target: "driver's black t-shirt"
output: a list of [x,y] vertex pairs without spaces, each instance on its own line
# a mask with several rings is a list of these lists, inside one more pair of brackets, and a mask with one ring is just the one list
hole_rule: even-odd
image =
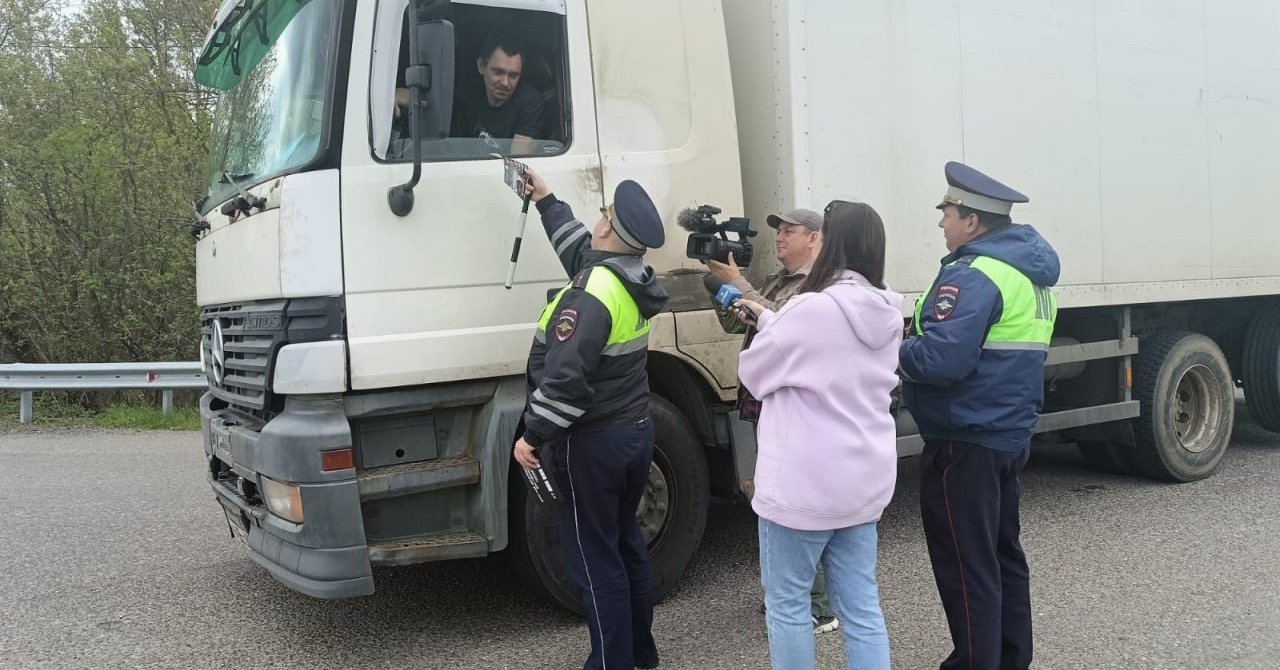
[[528,85],[518,85],[511,99],[499,107],[491,107],[482,86],[476,87],[459,96],[453,113],[451,137],[479,137],[482,130],[486,131],[495,138],[509,139],[519,135],[535,139],[543,139],[545,114],[542,97]]

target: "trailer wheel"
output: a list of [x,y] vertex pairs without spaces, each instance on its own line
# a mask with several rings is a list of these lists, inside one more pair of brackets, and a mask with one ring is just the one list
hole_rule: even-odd
[[[708,469],[701,447],[685,417],[669,401],[652,395],[650,410],[656,433],[656,446],[645,493],[637,511],[637,518],[649,549],[653,600],[657,603],[673,589],[699,544],[705,525],[710,496]],[[550,601],[579,614],[583,612],[578,588],[573,581],[560,540],[558,514],[551,506],[539,504],[531,494],[522,474],[513,470],[510,479],[510,522],[511,537],[507,553],[512,569],[527,586]]]
[[1243,360],[1243,386],[1248,410],[1259,426],[1269,431],[1280,432],[1280,308],[1272,307],[1260,312],[1255,318],[1246,333]]
[[1209,476],[1217,468],[1230,442],[1234,418],[1233,384],[1227,361],[1218,346],[1205,335],[1181,331],[1168,331],[1155,334],[1143,340],[1135,366],[1134,397],[1141,402],[1141,415],[1135,422],[1136,447],[1126,460],[1136,472],[1150,477],[1180,482],[1194,481]]

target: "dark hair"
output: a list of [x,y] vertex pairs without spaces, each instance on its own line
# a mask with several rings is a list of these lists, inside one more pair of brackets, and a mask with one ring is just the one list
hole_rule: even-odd
[[957,205],[958,214],[961,219],[966,218],[971,214],[977,216],[981,225],[989,232],[999,230],[1011,225],[1012,221],[1010,215],[1003,215],[977,210],[961,205]]
[[482,43],[479,58],[487,63],[495,50],[500,48],[509,56],[519,56],[523,54],[523,46],[515,37],[505,34],[494,34],[486,37]]
[[885,289],[884,278],[886,236],[882,219],[872,207],[864,203],[835,200],[828,204],[824,212],[821,249],[808,276],[799,289],[800,293],[822,291],[836,281],[838,273],[844,270],[851,270],[861,275],[876,288]]

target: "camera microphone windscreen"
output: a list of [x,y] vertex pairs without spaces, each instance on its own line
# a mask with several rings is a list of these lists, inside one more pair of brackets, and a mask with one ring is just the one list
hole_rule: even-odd
[[726,282],[722,279],[713,274],[706,274],[703,279],[704,286],[710,295],[714,295],[718,293],[720,289]]
[[698,232],[700,229],[701,216],[696,208],[685,208],[679,212],[677,219],[677,224],[682,228],[690,232]]

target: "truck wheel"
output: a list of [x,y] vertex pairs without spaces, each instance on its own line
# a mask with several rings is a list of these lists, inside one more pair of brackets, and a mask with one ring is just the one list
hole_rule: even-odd
[[650,553],[654,602],[660,601],[674,588],[698,546],[705,527],[710,498],[709,475],[704,453],[693,428],[682,413],[670,402],[658,396],[652,396],[650,409],[656,432],[656,447],[646,492],[636,513]]
[[571,611],[582,614],[583,610],[578,588],[570,572],[559,535],[559,517],[554,505],[540,504],[532,493],[519,464],[512,459],[509,477],[509,544],[504,554],[510,569],[525,586],[538,595]]
[[1166,331],[1143,339],[1135,366],[1134,397],[1141,402],[1141,415],[1135,422],[1136,447],[1126,460],[1139,473],[1150,477],[1180,482],[1194,481],[1212,475],[1225,453],[1231,438],[1234,416],[1233,384],[1227,361],[1218,346],[1206,336],[1182,331]]
[[1249,411],[1259,426],[1269,431],[1280,432],[1280,308],[1271,307],[1259,313],[1247,330],[1243,359],[1243,387]]
[[[710,496],[708,471],[701,447],[685,417],[670,402],[651,395],[651,414],[656,434],[656,446],[645,493],[637,511],[637,518],[649,549],[654,603],[665,597],[674,587],[697,547],[704,529]],[[511,568],[528,587],[556,604],[579,614],[583,612],[578,588],[573,581],[560,540],[558,516],[552,506],[539,504],[530,492],[522,474],[514,469],[510,476],[510,541],[507,553]]]

